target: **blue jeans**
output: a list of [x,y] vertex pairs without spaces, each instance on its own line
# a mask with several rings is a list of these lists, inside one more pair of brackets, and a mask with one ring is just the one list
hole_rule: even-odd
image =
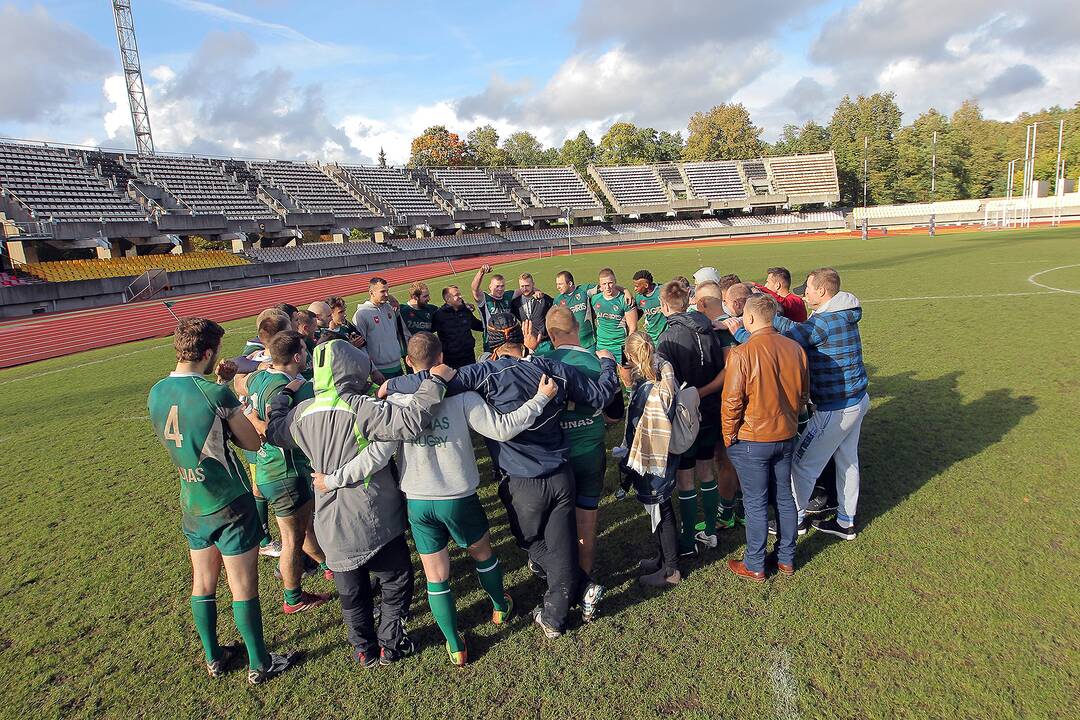
[[763,571],[768,532],[767,517],[770,496],[775,497],[778,527],[777,559],[780,564],[793,565],[797,535],[798,517],[791,484],[791,467],[794,442],[794,438],[780,442],[759,442],[739,440],[728,448],[728,456],[737,472],[742,493],[746,525],[746,545],[744,560],[746,568],[753,571]]

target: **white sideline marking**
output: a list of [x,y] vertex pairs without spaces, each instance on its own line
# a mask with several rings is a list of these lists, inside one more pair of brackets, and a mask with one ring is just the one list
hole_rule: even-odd
[[1056,294],[1060,292],[1074,292],[1053,288],[1045,291],[1039,291],[1004,293],[973,294],[957,295],[924,296],[906,297],[880,298],[863,299],[859,301],[862,303],[931,300],[972,299],[1004,297],[1043,295]]
[[100,359],[79,364],[25,376],[4,381],[0,381],[0,385],[4,385],[17,382],[34,379],[58,373],[112,361],[116,359],[152,350],[160,349],[168,347],[172,347],[172,343],[165,345],[158,345],[140,349]]
[[1064,269],[1076,267],[1080,267],[1080,263],[1073,263],[1075,264],[1064,265],[1046,269],[1035,273],[1028,277],[1028,282],[1032,284],[1052,291],[1077,295],[1080,295],[1080,290],[1065,289],[1047,285],[1039,282],[1035,278],[1054,271]]
[[795,681],[791,674],[791,661],[789,653],[783,649],[776,649],[771,655],[768,672],[776,705],[776,716],[781,720],[798,720],[797,701],[798,689]]

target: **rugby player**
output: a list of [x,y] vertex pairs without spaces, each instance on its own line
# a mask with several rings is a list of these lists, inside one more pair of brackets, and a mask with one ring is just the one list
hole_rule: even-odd
[[[153,386],[148,397],[148,412],[155,431],[180,475],[180,498],[183,531],[188,541],[193,571],[191,609],[210,677],[220,677],[239,654],[239,647],[218,645],[216,590],[223,564],[232,597],[233,617],[248,654],[248,682],[257,685],[290,668],[298,659],[299,653],[271,654],[265,646],[258,592],[257,546],[263,535],[245,474],[227,441],[231,439],[240,448],[253,451],[260,447],[259,435],[243,414],[241,403],[227,386],[236,369],[229,360],[218,365],[217,359],[224,330],[220,325],[204,318],[181,318],[174,335],[177,363],[173,373]],[[216,371],[217,383],[203,377]]]
[[512,297],[506,294],[505,278],[500,274],[493,274],[490,279],[488,292],[482,292],[481,287],[484,276],[492,272],[492,265],[485,264],[479,268],[471,283],[471,292],[480,312],[481,319],[485,327],[483,338],[483,352],[490,352],[496,347],[506,342],[520,343],[523,339],[518,319],[514,315],[511,308]]
[[597,350],[606,350],[614,356],[616,363],[622,364],[623,348],[627,335],[637,330],[637,312],[629,293],[619,291],[614,271],[609,268],[603,268],[598,276],[600,293],[592,297],[590,302],[597,325]]
[[554,305],[568,308],[572,313],[579,327],[579,339],[577,345],[591,352],[596,352],[596,342],[595,327],[590,300],[598,291],[597,285],[593,284],[576,285],[572,273],[564,269],[557,274],[555,283],[559,293],[554,299]]
[[653,276],[650,271],[642,269],[633,275],[634,302],[645,323],[645,329],[655,345],[667,326],[666,318],[660,309],[660,288],[655,284]]
[[420,281],[415,281],[410,288],[410,296],[407,304],[400,306],[401,319],[409,333],[423,332],[431,332],[434,312],[439,308],[430,303],[430,292],[428,286]]
[[[306,456],[297,448],[280,448],[265,441],[256,456],[256,484],[274,512],[281,534],[280,570],[283,584],[283,613],[292,614],[317,608],[329,600],[331,595],[305,592],[301,587],[304,553],[316,561],[329,579],[333,579],[313,530],[313,515],[314,501],[310,482],[311,468]],[[301,377],[300,370],[308,366],[308,356],[303,337],[295,331],[284,331],[273,336],[268,343],[271,360],[271,366],[252,375],[247,379],[247,388],[252,404],[252,412],[263,424],[267,421],[271,401],[289,383]],[[304,382],[292,395],[298,401],[315,398],[311,382]]]

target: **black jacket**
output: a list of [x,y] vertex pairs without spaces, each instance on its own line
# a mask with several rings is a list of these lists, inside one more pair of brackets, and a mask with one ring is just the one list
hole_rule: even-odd
[[528,320],[532,322],[533,333],[539,333],[540,341],[549,340],[546,329],[546,315],[553,305],[552,298],[546,294],[537,299],[539,291],[535,291],[531,304],[528,298],[521,296],[514,298],[511,303],[511,311],[522,322]]
[[463,304],[459,310],[445,304],[433,313],[432,330],[438,335],[443,347],[444,362],[451,367],[458,368],[475,362],[475,339],[472,332],[483,330],[483,323]]
[[[659,339],[657,352],[671,364],[677,381],[699,388],[709,385],[724,367],[722,348],[719,338],[708,319],[696,310],[668,316],[668,326]],[[702,424],[718,425],[720,421],[720,392],[701,399],[700,407]]]

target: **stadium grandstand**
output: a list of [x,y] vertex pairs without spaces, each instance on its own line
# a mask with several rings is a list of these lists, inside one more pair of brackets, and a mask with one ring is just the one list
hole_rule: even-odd
[[[55,309],[55,302],[40,302],[33,285],[134,277],[154,267],[167,270],[176,294],[208,287],[234,287],[391,266],[413,257],[462,256],[583,245],[597,245],[761,234],[852,231],[864,222],[880,227],[1007,222],[1016,215],[1016,199],[969,200],[858,208],[848,214],[832,207],[839,199],[836,164],[832,153],[632,166],[588,166],[587,176],[606,198],[611,213],[574,167],[480,168],[406,168],[200,156],[138,155],[105,150],[0,141],[0,212],[6,252],[0,280],[0,314],[8,316]],[[1080,213],[1080,196],[1071,192],[1062,198],[1032,198],[1025,204],[1031,217],[1044,221]],[[94,305],[113,295],[80,285],[85,304]],[[248,264],[264,268],[256,273],[205,273]],[[196,252],[197,248],[230,248],[234,251]]]

